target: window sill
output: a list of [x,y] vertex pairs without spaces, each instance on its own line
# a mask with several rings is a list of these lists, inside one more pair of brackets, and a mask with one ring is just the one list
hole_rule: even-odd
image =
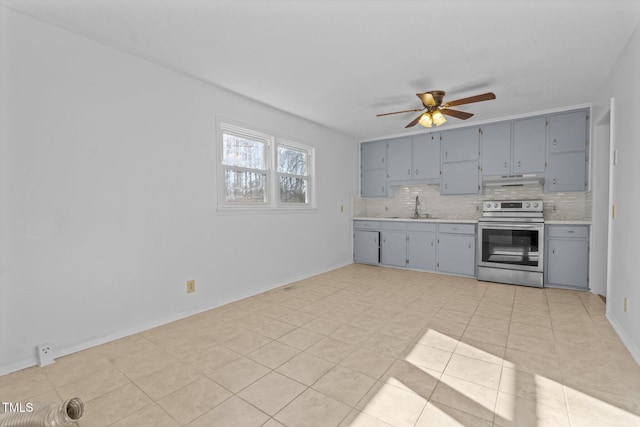
[[294,213],[316,213],[319,208],[311,206],[297,207],[274,207],[266,206],[262,207],[250,206],[226,206],[224,207],[217,207],[217,214],[220,215],[256,214],[271,214]]

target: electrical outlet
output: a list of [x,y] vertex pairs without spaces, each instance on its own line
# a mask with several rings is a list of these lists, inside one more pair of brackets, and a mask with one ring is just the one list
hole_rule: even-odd
[[38,359],[39,361],[39,366],[42,367],[55,363],[53,355],[53,349],[52,345],[48,343],[42,344],[37,346]]
[[626,296],[624,299],[624,312],[626,313],[628,310],[628,302]]
[[186,291],[187,293],[191,293],[195,292],[195,280],[188,280],[186,284]]

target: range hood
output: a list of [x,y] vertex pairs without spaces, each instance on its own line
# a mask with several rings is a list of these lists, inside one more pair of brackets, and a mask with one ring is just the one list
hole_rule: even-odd
[[482,178],[483,186],[517,186],[535,184],[540,185],[544,183],[544,173],[530,173],[526,174],[501,175],[483,176]]

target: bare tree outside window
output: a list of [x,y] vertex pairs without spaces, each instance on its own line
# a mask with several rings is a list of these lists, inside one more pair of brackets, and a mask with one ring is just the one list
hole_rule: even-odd
[[225,169],[225,187],[226,191],[225,198],[226,202],[259,203],[265,203],[267,194],[266,157],[266,146],[264,142],[228,133],[223,133],[223,165],[231,167]]
[[308,203],[307,187],[308,151],[297,149],[287,146],[279,145],[277,150],[280,191],[280,201],[283,203]]
[[218,122],[219,131],[217,145],[218,162],[217,166],[218,186],[218,206],[220,211],[251,210],[275,209],[292,210],[315,209],[314,173],[315,169],[314,162],[315,148],[236,124]]

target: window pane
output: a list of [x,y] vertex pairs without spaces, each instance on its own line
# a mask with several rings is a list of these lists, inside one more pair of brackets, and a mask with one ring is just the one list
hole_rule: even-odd
[[262,141],[250,139],[231,134],[223,133],[223,158],[222,163],[225,165],[259,169],[266,169],[265,164],[265,143]]
[[264,203],[266,200],[266,174],[261,173],[247,172],[226,169],[225,172],[226,202],[259,203]]
[[304,150],[299,150],[283,146],[278,146],[278,172],[299,175],[307,175],[307,152]]
[[280,201],[283,203],[307,203],[307,180],[288,176],[280,176]]

